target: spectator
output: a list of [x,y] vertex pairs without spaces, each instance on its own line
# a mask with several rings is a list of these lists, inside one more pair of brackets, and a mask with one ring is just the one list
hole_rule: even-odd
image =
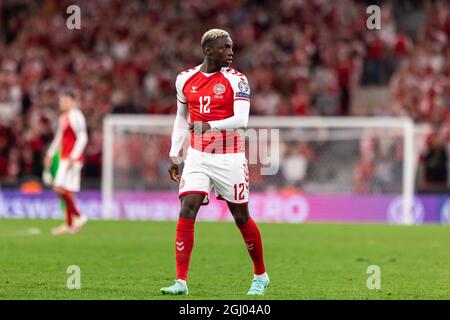
[[312,152],[305,142],[299,143],[301,144],[291,146],[286,149],[287,154],[283,158],[282,167],[282,171],[284,178],[288,185],[298,187],[300,187],[302,182],[306,176],[308,167],[308,163],[312,156]]
[[[68,30],[65,25],[66,9],[70,1],[45,0],[39,2],[23,0],[1,2],[3,24],[0,33],[0,177],[12,181],[39,174],[41,155],[46,147],[57,117],[55,87],[69,82],[79,88],[80,107],[86,115],[91,141],[87,148],[86,173],[93,178],[100,178],[101,128],[103,117],[109,113],[130,113],[171,114],[175,113],[174,79],[183,66],[198,64],[201,53],[199,39],[206,29],[215,26],[227,29],[233,36],[236,54],[234,67],[248,76],[252,91],[252,115],[308,115],[330,116],[351,114],[350,108],[353,92],[362,84],[391,85],[392,101],[383,114],[397,116],[408,115],[418,122],[426,121],[440,128],[446,125],[443,120],[450,109],[450,50],[448,44],[450,33],[449,5],[443,1],[425,2],[427,19],[423,25],[418,25],[417,37],[410,37],[399,28],[391,12],[394,1],[383,1],[382,30],[375,31],[365,28],[366,8],[365,2],[353,0],[331,1],[274,1],[238,0],[231,2],[215,0],[201,6],[194,1],[119,1],[113,0],[97,1],[77,0],[83,14],[81,30]],[[155,157],[147,156],[142,159],[120,160],[119,169],[125,169],[130,162],[148,165],[143,175],[159,180],[166,154],[162,152]],[[203,24],[195,23],[200,18]]]

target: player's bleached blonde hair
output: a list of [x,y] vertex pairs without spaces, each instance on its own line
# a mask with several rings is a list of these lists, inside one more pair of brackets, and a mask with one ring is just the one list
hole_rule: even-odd
[[203,37],[202,35],[201,44],[204,49],[206,45],[210,42],[220,38],[230,37],[229,33],[227,31],[220,29],[211,29],[204,33]]

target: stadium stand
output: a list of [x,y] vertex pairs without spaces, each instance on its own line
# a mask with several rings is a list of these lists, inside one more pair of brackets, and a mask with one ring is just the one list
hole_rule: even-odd
[[[450,49],[448,45],[450,34],[450,9],[446,1],[382,1],[382,30],[376,31],[366,29],[366,3],[362,1],[299,1],[287,0],[273,1],[215,0],[207,1],[95,1],[77,0],[82,12],[82,30],[68,30],[65,25],[67,1],[46,0],[38,1],[2,1],[0,37],[0,176],[3,186],[14,186],[41,175],[43,151],[48,144],[56,121],[57,111],[56,87],[69,83],[77,86],[81,107],[87,118],[90,140],[87,148],[84,172],[88,186],[98,187],[101,168],[102,118],[109,113],[174,114],[175,110],[174,79],[184,67],[197,65],[202,54],[199,40],[204,31],[214,26],[228,30],[233,37],[236,55],[234,67],[248,76],[252,90],[252,114],[257,115],[345,116],[355,114],[357,109],[371,115],[411,116],[417,123],[426,122],[434,128],[428,148],[422,158],[425,169],[434,149],[448,155],[450,151]],[[166,174],[166,151],[147,157],[142,168],[143,159],[135,159],[135,165],[124,174],[144,172],[147,179],[162,179]],[[389,96],[387,103],[368,110],[359,106],[355,94],[374,87],[387,89]],[[296,161],[306,163],[313,157],[314,151],[306,145],[300,144],[288,153],[286,165]],[[366,148],[361,151],[361,164],[356,174],[355,189],[365,190],[360,183],[374,172],[364,161],[373,150]],[[282,172],[279,179],[292,179],[294,184],[299,183],[306,172],[290,177]],[[434,173],[426,170],[424,181],[433,182]],[[449,184],[449,163],[445,163],[446,181],[438,183]],[[253,182],[257,185],[260,178],[254,177]],[[200,18],[203,25],[195,23]]]

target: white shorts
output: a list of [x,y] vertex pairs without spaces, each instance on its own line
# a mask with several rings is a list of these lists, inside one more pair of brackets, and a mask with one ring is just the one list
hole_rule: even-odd
[[244,153],[213,154],[199,151],[189,147],[179,187],[179,195],[180,197],[186,194],[205,194],[203,204],[208,204],[209,200],[209,195],[214,188],[214,190],[217,198],[235,204],[247,204],[249,196],[249,182],[248,163]]
[[78,192],[80,189],[80,183],[82,164],[81,162],[75,162],[69,169],[69,161],[65,159],[60,160],[57,171],[56,176],[53,182],[53,187],[59,187],[71,192]]

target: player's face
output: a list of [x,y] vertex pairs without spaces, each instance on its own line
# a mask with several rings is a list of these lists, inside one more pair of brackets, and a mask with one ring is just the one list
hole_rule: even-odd
[[216,40],[213,45],[210,52],[210,57],[214,62],[216,66],[221,67],[227,67],[231,65],[233,56],[233,43],[230,37],[222,38]]
[[61,111],[64,112],[70,110],[71,107],[73,106],[74,100],[71,96],[67,95],[60,95],[59,98],[59,106]]

